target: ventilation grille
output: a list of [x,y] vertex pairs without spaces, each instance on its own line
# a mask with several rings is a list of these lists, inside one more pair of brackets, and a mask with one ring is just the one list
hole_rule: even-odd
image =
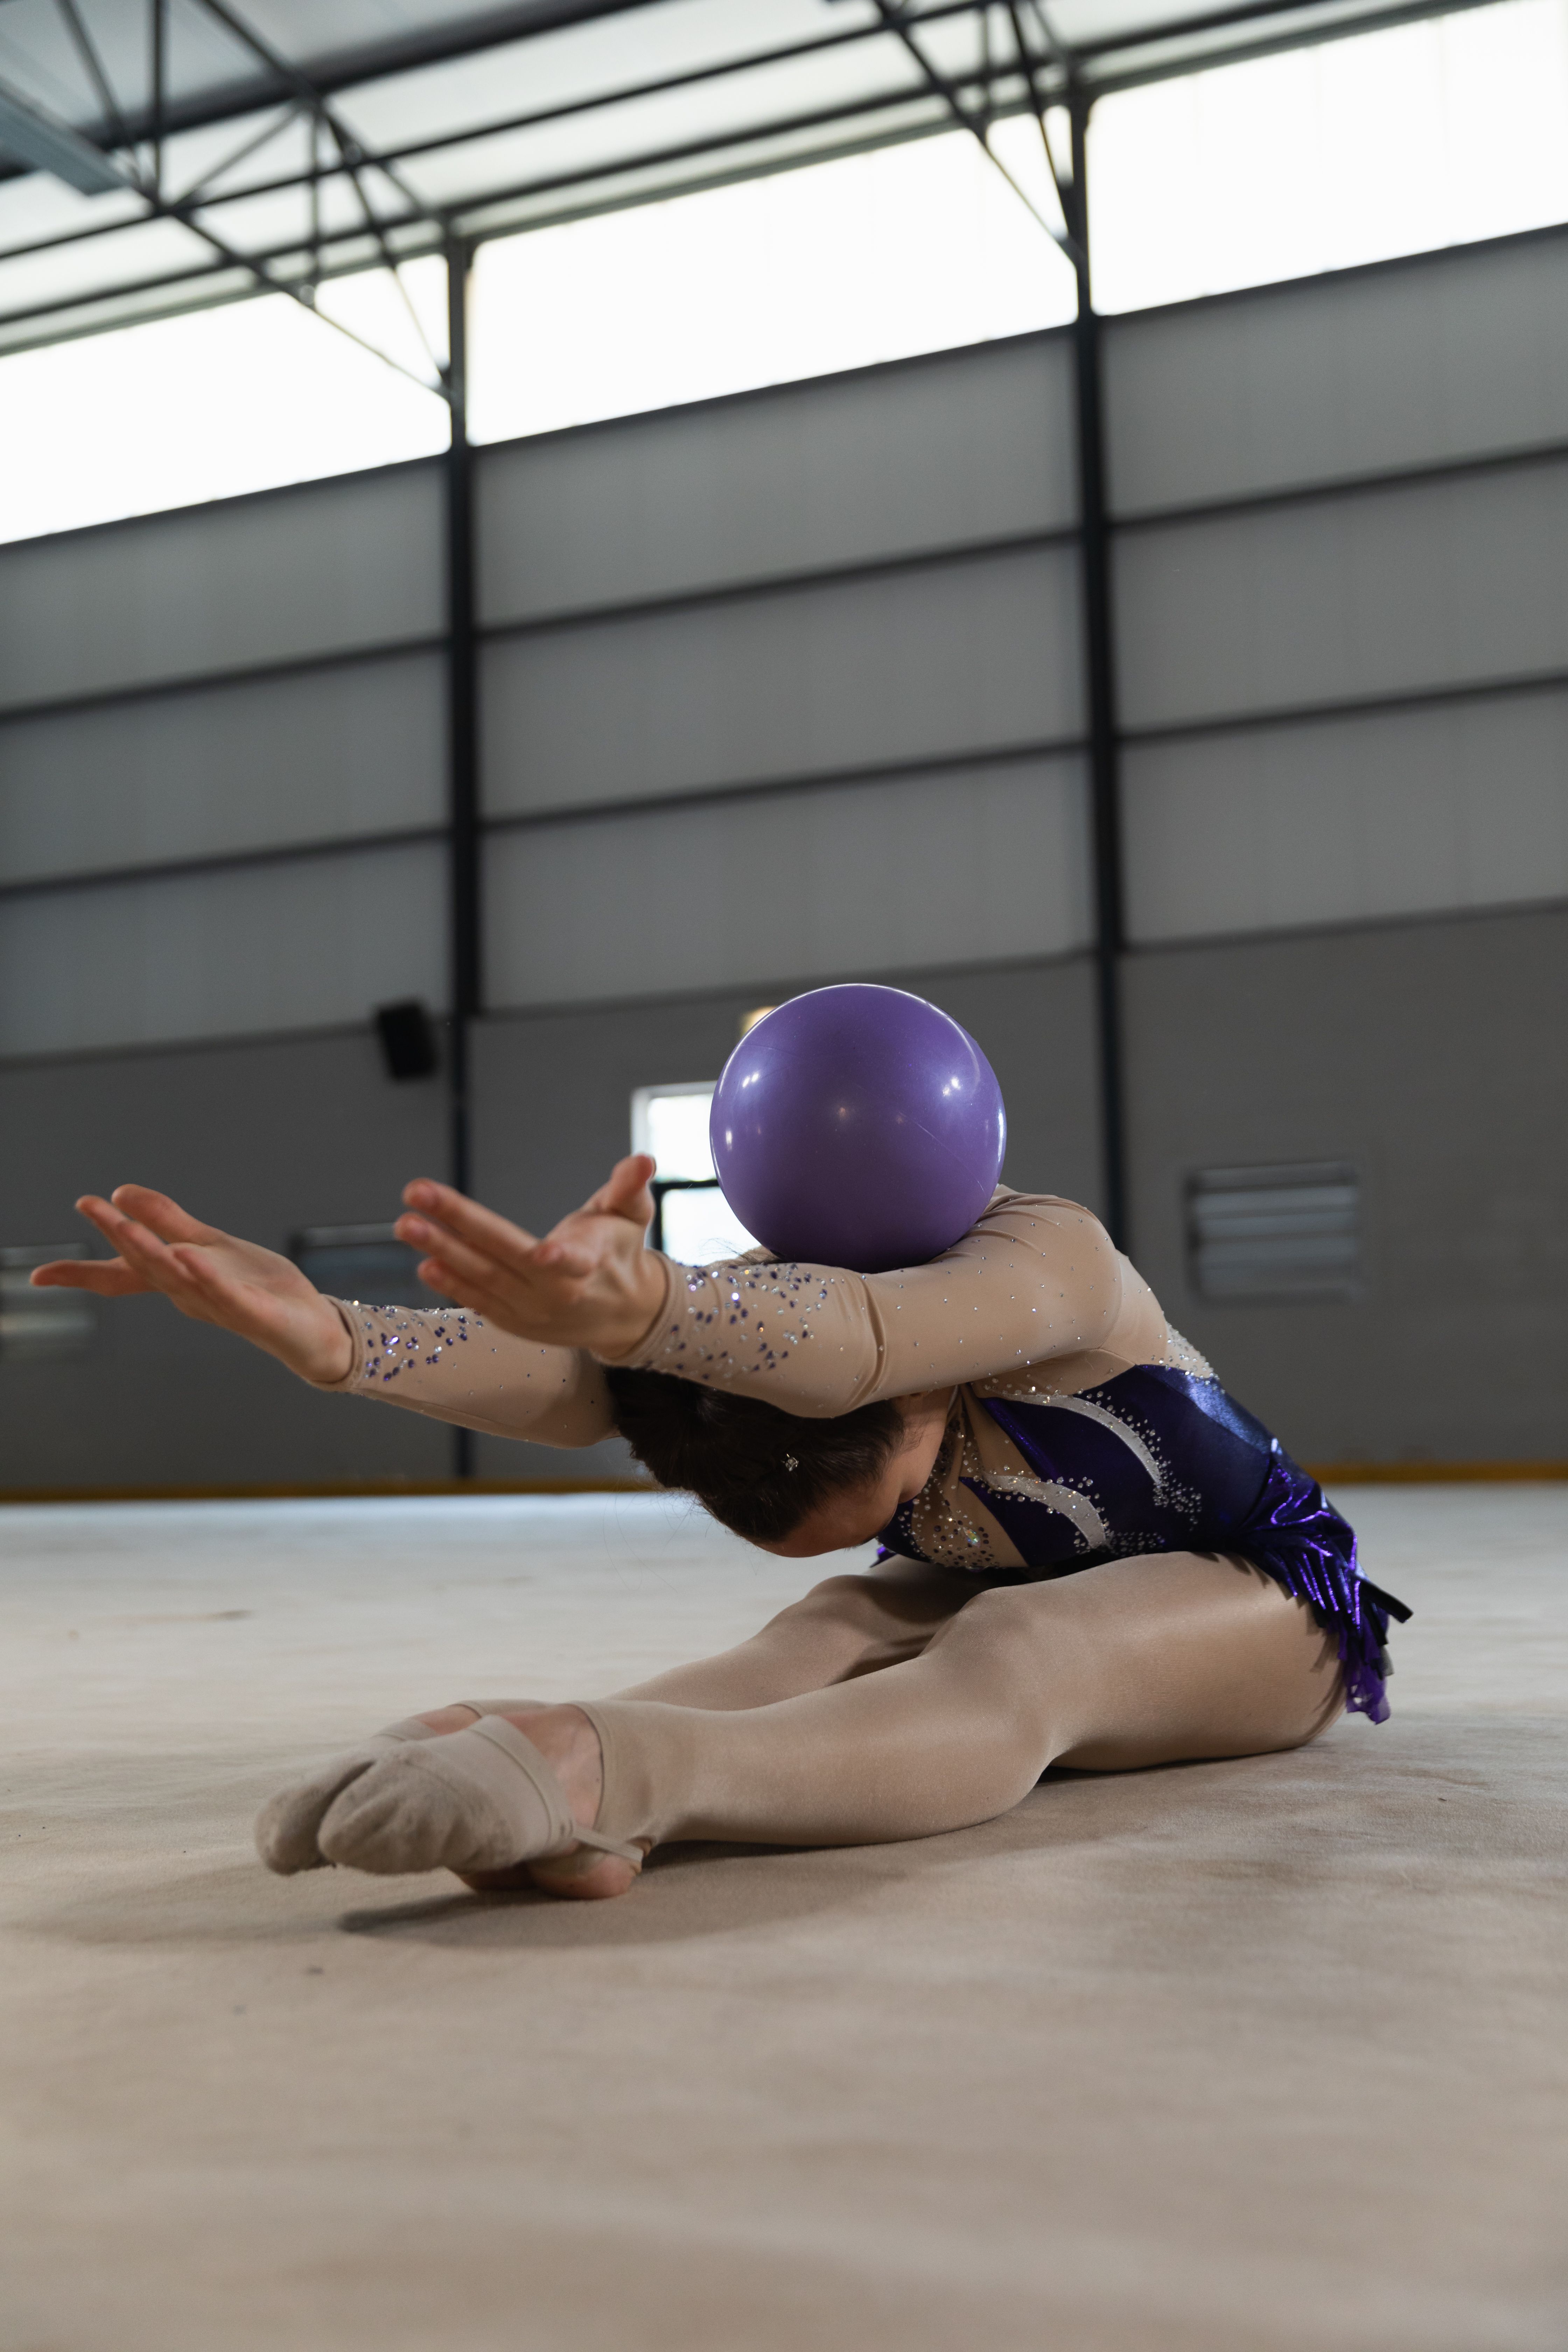
[[43,1358],[78,1353],[91,1344],[96,1324],[96,1310],[91,1295],[69,1289],[35,1289],[30,1283],[31,1268],[60,1258],[85,1259],[90,1255],[86,1244],[74,1241],[51,1246],[0,1248],[0,1355],[8,1360]]
[[292,1236],[289,1255],[316,1287],[328,1295],[372,1305],[429,1308],[438,1301],[416,1276],[418,1255],[398,1239],[391,1223],[309,1227]]
[[1352,1298],[1360,1290],[1359,1182],[1353,1167],[1339,1161],[1210,1169],[1191,1179],[1188,1191],[1188,1243],[1194,1288],[1203,1299]]

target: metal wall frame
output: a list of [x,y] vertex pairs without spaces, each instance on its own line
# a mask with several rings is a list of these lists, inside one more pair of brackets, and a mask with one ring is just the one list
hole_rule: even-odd
[[[545,815],[482,816],[479,797],[478,742],[479,656],[484,642],[649,612],[728,602],[841,578],[871,577],[1007,549],[1077,543],[1080,551],[1087,645],[1087,735],[973,755],[981,762],[1033,751],[1087,749],[1090,756],[1096,846],[1096,971],[1107,1220],[1125,1243],[1128,1191],[1121,996],[1125,955],[1118,769],[1122,746],[1313,722],[1382,710],[1424,709],[1568,686],[1568,668],[1131,728],[1118,719],[1112,579],[1117,548],[1135,537],[1206,520],[1312,503],[1356,501],[1421,485],[1526,469],[1568,459],[1564,440],[1141,510],[1112,511],[1106,474],[1101,345],[1123,322],[1101,322],[1086,299],[1076,325],[1047,332],[1073,341],[1081,524],[813,571],[487,625],[479,619],[473,520],[475,456],[464,432],[464,295],[473,241],[451,247],[453,446],[447,458],[414,460],[416,467],[441,466],[445,483],[447,617],[441,635],[14,707],[0,722],[132,701],[222,683],[286,677],[316,668],[444,649],[448,678],[448,810],[441,835],[429,828],[74,875],[58,879],[0,885],[0,898],[261,863],[281,863],[394,840],[446,839],[451,947],[450,1163],[455,1180],[467,1182],[472,1160],[468,1040],[482,1013],[479,877],[485,835],[549,821]],[[641,810],[911,771],[907,761],[889,766],[626,803]],[[1074,108],[1076,235],[1083,255],[1082,281],[1088,291],[1087,100]],[[1329,274],[1315,283],[1441,268],[1450,256],[1436,252]],[[1250,289],[1179,307],[1196,310],[1264,301],[1289,294],[1289,285]],[[1568,229],[1553,228],[1492,241],[1498,250],[1527,244],[1568,246]],[[254,495],[259,499],[300,496],[301,485]],[[609,420],[575,430],[593,435],[626,421]],[[891,364],[899,370],[930,364],[924,356]],[[774,396],[769,392],[727,396],[739,402]],[[137,518],[95,530],[135,529]]]

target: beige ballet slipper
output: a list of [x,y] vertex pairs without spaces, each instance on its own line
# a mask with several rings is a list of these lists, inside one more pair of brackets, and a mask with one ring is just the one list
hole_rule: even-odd
[[348,1782],[333,1799],[317,1833],[320,1850],[328,1860],[381,1874],[399,1874],[444,1867],[460,1874],[504,1870],[521,1864],[563,1856],[576,1844],[620,1856],[640,1871],[644,1850],[578,1825],[548,1759],[513,1725],[497,1715],[487,1715],[471,1728],[431,1742],[399,1746]]
[[[283,1875],[329,1866],[317,1841],[321,1822],[337,1797],[359,1777],[408,1744],[442,1737],[417,1717],[403,1719],[369,1737],[360,1747],[336,1756],[306,1778],[276,1794],[263,1808],[254,1828],[259,1858],[272,1870]],[[530,1710],[544,1703],[526,1699],[451,1702],[471,1709],[476,1719],[493,1713]]]

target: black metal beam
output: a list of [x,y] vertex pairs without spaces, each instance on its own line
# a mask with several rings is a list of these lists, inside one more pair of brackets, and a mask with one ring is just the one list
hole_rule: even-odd
[[[455,19],[420,32],[300,59],[299,69],[322,97],[330,97],[371,81],[490,49],[574,25],[655,5],[655,0],[521,0],[521,4]],[[159,119],[152,107],[126,113],[124,129],[132,142],[142,142],[153,136],[155,118],[161,120],[164,138],[236,119],[288,101],[293,88],[288,74],[265,70],[178,100],[166,99]],[[83,133],[100,144],[113,134],[113,125],[102,121]],[[13,169],[0,164],[0,179],[17,176]]]
[[[917,100],[923,94],[901,89],[641,152],[610,168],[597,164],[477,194],[450,214],[567,192],[622,173],[723,155],[773,138],[860,120]],[[209,207],[186,202],[155,207],[149,207],[180,221],[225,257],[221,262],[123,282],[1,312],[0,328],[81,309],[99,300],[197,284],[227,265],[260,277],[275,263],[303,252],[310,240],[301,237],[249,254],[235,253],[196,217]],[[384,235],[423,229],[427,240],[432,234],[431,215],[421,210],[381,216],[380,228]],[[121,223],[100,231],[70,233],[57,238],[0,251],[0,261],[71,243],[91,235],[112,236]],[[361,223],[322,235],[321,250],[364,241],[371,234]],[[474,244],[529,226],[529,223],[507,222],[496,226],[462,232]],[[293,292],[288,280],[279,280],[266,290]],[[655,201],[658,190],[636,201]],[[426,241],[420,251],[440,249]],[[143,226],[140,218],[124,226]]]
[[1073,174],[1061,189],[1078,256],[1079,303],[1074,332],[1076,436],[1080,509],[1079,538],[1090,792],[1095,925],[1093,950],[1105,1212],[1105,1223],[1120,1249],[1130,1247],[1124,1038],[1121,979],[1124,931],[1119,748],[1115,700],[1114,631],[1105,453],[1100,323],[1092,300],[1087,152],[1089,100],[1080,89],[1069,97]]
[[[471,1076],[472,1028],[482,1008],[481,865],[478,707],[479,689],[473,457],[467,422],[468,312],[473,247],[467,240],[453,238],[447,243],[448,345],[446,383],[451,418],[451,436],[445,474],[447,583],[448,789],[447,825],[450,1005],[447,1055],[449,1180],[459,1191],[469,1191],[473,1175]],[[464,1480],[475,1474],[472,1432],[454,1431],[454,1475]]]
[[[1074,47],[1074,57],[1081,62],[1137,48],[1149,47],[1212,32],[1221,32],[1287,15],[1310,16],[1310,0],[1236,0],[1236,5],[1204,11],[1186,17],[1081,39]],[[1426,0],[1413,0],[1413,5],[1426,5],[1426,13],[1436,13]],[[1342,20],[1325,16],[1322,20],[1325,28]]]

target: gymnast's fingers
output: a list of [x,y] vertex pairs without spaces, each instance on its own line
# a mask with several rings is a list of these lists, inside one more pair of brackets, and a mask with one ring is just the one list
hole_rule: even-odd
[[651,1195],[647,1200],[647,1213],[643,1214],[641,1199],[658,1165],[649,1154],[633,1154],[618,1161],[605,1183],[593,1194],[581,1213],[612,1213],[634,1216],[642,1225],[650,1221],[652,1213]]
[[121,1260],[143,1278],[147,1286],[170,1295],[190,1288],[188,1276],[172,1260],[166,1245],[154,1234],[97,1196],[84,1196],[76,1206],[115,1247]]
[[113,1205],[166,1243],[207,1243],[221,1238],[216,1230],[195,1220],[169,1196],[153,1189],[135,1184],[124,1184],[117,1187],[110,1197]]
[[416,1180],[405,1188],[404,1198],[409,1208],[428,1217],[478,1252],[505,1267],[521,1268],[537,1246],[537,1238],[524,1229],[486,1209],[448,1186],[427,1180]]
[[121,1259],[110,1260],[55,1260],[33,1268],[29,1278],[33,1286],[74,1288],[109,1298],[145,1293],[153,1286]]
[[405,1214],[394,1226],[399,1239],[413,1248],[438,1256],[443,1265],[467,1281],[492,1285],[503,1272],[491,1256],[471,1248],[436,1222],[416,1214]]

